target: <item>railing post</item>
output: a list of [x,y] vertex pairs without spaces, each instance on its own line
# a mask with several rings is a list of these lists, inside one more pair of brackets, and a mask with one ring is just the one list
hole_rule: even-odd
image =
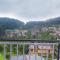
[[25,48],[25,44],[23,42],[23,60],[25,60],[25,54],[24,50]]
[[47,56],[46,60],[48,60],[48,55],[49,57],[48,53],[49,54],[47,49]]
[[[42,60],[43,57],[43,51],[42,51],[43,50],[43,47],[41,48],[41,60]],[[42,46],[42,45],[41,45]]]
[[60,44],[58,44],[58,55],[57,60],[60,60]]
[[4,60],[6,60],[6,45],[4,43]]
[[[30,60],[30,47],[29,49],[29,60]],[[31,45],[30,43],[29,46]]]
[[12,54],[12,45],[10,43],[10,60],[11,60]]
[[37,60],[37,45],[35,45],[35,60]]
[[53,50],[52,53],[52,60],[54,59],[54,44],[51,46],[53,46],[52,49]]
[[17,44],[17,60],[18,60],[18,42]]

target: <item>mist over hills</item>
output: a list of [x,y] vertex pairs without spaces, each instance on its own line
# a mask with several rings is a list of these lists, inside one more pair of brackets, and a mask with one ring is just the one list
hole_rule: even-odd
[[3,17],[5,18],[0,18],[0,35],[3,35],[5,30],[8,29],[31,29],[36,27],[37,28],[46,27],[54,25],[54,26],[59,25],[60,25],[60,17],[55,18],[47,20],[48,21],[34,21],[26,22],[28,23],[24,24],[25,23],[16,19],[8,18]]

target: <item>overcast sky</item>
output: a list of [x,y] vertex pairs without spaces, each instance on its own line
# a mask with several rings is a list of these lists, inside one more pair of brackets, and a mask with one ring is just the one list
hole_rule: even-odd
[[0,17],[6,17],[15,18],[25,22],[30,21],[38,21],[45,20],[51,18],[57,17],[60,16],[60,0],[0,0]]

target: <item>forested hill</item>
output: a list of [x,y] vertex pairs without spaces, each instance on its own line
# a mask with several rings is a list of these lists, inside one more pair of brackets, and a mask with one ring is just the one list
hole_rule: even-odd
[[0,35],[3,35],[5,30],[8,29],[19,29],[23,27],[24,25],[24,23],[18,20],[9,18],[0,18]]
[[10,29],[14,29],[19,28],[24,26],[24,23],[23,22],[16,19],[6,18],[0,18],[0,28],[5,27],[3,28]]
[[45,27],[54,26],[52,25],[57,26],[55,25],[60,25],[60,17],[56,17],[58,18],[53,18],[46,21],[33,21],[29,22],[24,26],[28,29],[32,29],[30,28],[39,27],[37,28],[41,27]]
[[58,18],[53,18],[48,20],[47,23],[53,25],[60,25],[60,17],[56,17]]
[[57,26],[55,25],[60,25],[60,17],[55,18],[51,19],[50,19],[46,21],[33,21],[27,22],[25,25],[24,22],[20,21],[16,19],[6,18],[0,18],[0,35],[4,34],[4,31],[7,29],[31,29],[37,27],[35,28],[45,27],[46,25],[46,27],[54,25]]

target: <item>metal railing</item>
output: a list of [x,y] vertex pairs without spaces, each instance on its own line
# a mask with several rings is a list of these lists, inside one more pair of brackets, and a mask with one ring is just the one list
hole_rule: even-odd
[[[2,53],[0,52],[2,56],[3,55],[3,58],[2,58],[3,60],[59,60],[59,54],[60,54],[59,50],[60,51],[59,49],[60,49],[60,46],[59,45],[60,45],[60,41],[43,41],[43,40],[0,40],[0,48],[2,46],[3,47],[3,52]],[[3,53],[3,52],[5,52]],[[0,51],[1,51],[1,50]],[[1,57],[1,56],[0,56]]]

